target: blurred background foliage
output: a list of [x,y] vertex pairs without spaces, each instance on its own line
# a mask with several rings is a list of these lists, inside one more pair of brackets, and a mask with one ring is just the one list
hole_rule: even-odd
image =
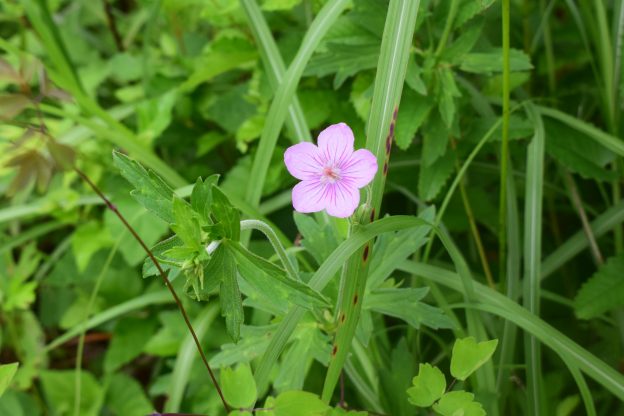
[[[218,415],[220,402],[204,370],[194,361],[195,355],[177,311],[159,280],[140,278],[144,252],[75,172],[68,168],[75,162],[115,203],[150,247],[165,237],[169,228],[130,197],[130,187],[112,165],[111,150],[120,149],[149,167],[185,197],[197,177],[220,173],[222,187],[235,202],[244,198],[254,155],[276,87],[265,65],[244,10],[238,0],[3,0],[0,4],[0,252],[0,363],[21,363],[9,390],[0,399],[1,415],[140,415],[168,406],[184,411]],[[546,256],[542,272],[553,276],[543,282],[541,317],[621,372],[623,366],[621,309],[624,297],[621,221],[624,209],[620,200],[621,161],[619,157],[622,101],[622,1],[603,1],[597,9],[588,2],[512,0],[511,73],[510,164],[519,207],[523,205],[527,146],[536,126],[516,104],[529,100],[543,114],[547,156],[544,166],[543,253],[553,253],[574,235],[583,240],[584,222],[602,218],[615,233],[599,232],[593,250],[570,249],[561,259]],[[492,0],[421,0],[400,107],[383,208],[386,214],[416,214],[423,203],[439,205],[452,178],[475,145],[500,118],[502,93],[501,4]],[[296,95],[312,138],[329,123],[346,122],[354,129],[357,147],[363,147],[388,2],[379,0],[355,0],[332,27],[306,67]],[[475,161],[459,192],[452,197],[442,220],[480,280],[504,288],[498,257],[500,125]],[[376,315],[373,326],[381,339],[370,370],[382,382],[377,397],[365,399],[365,391],[347,381],[348,402],[355,408],[369,408],[372,400],[388,415],[415,414],[404,394],[419,362],[449,360],[452,332],[425,328],[407,343],[403,338],[408,318]],[[224,322],[209,305],[184,299],[215,368],[253,360],[265,349],[273,323],[267,311],[249,311],[237,345],[227,336]],[[298,329],[295,342],[272,377],[277,392],[295,388],[319,391],[330,347],[326,329],[311,319]],[[289,189],[294,183],[282,164],[283,149],[298,138],[293,128],[285,128],[273,156],[258,208],[292,241],[330,232],[312,224],[294,224]],[[258,0],[287,68],[324,0]],[[583,414],[578,392],[562,362],[546,349],[543,358],[548,414]],[[502,415],[527,414],[522,360],[519,355],[501,401]],[[622,403],[595,384],[590,385],[599,414],[624,414]],[[253,251],[271,257],[269,244],[253,239]],[[433,245],[432,260],[441,264],[446,261],[440,244]],[[458,294],[444,291],[449,303],[462,302]],[[307,258],[314,264],[327,257],[329,251]],[[521,247],[518,236],[508,237]]]

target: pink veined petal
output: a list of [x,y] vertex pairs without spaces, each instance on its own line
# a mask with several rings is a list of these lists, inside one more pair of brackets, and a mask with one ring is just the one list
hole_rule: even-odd
[[358,188],[362,188],[372,181],[378,169],[377,159],[368,149],[359,149],[353,153],[349,159],[348,159],[340,166],[341,170],[341,179],[349,182]]
[[306,181],[308,180],[299,183],[293,188],[292,197],[293,206],[296,211],[303,213],[317,212],[323,210],[325,207],[325,185],[317,180]]
[[327,187],[325,199],[325,208],[328,214],[335,217],[344,218],[351,216],[359,205],[360,197],[360,193],[357,188],[343,182],[338,181],[333,184],[328,184]]
[[291,175],[300,180],[310,180],[320,177],[318,176],[322,173],[323,167],[320,162],[320,153],[318,147],[311,143],[306,142],[302,142],[289,147],[284,154],[284,161],[287,168]]
[[338,123],[328,127],[319,134],[318,141],[319,150],[323,158],[331,164],[338,164],[342,163],[353,153],[354,145],[354,136],[352,131],[349,126],[344,123]]

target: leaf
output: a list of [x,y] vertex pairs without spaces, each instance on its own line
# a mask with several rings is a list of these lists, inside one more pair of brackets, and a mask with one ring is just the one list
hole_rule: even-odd
[[486,411],[482,408],[481,404],[473,401],[474,394],[463,391],[451,391],[443,395],[439,402],[433,405],[433,409],[439,414],[445,416],[456,416],[460,415],[465,416],[486,416]]
[[418,186],[419,196],[425,201],[429,201],[433,199],[437,196],[448,179],[454,170],[454,157],[453,152],[448,150],[443,157],[439,158],[436,162],[429,166],[421,165],[420,168],[420,173],[418,181]]
[[419,95],[410,89],[405,89],[402,96],[396,123],[396,143],[399,148],[404,150],[408,148],[419,130],[427,118],[433,106],[430,98]]
[[446,381],[443,373],[436,367],[432,366],[429,363],[419,364],[418,375],[413,378],[412,382],[413,386],[407,389],[408,399],[411,404],[420,407],[428,407],[441,398],[444,393],[446,388]]
[[329,410],[329,406],[322,401],[317,395],[303,391],[288,391],[277,396],[274,403],[274,410],[275,416],[324,416]]
[[299,213],[295,211],[293,214],[294,219],[300,234],[304,237],[301,241],[302,246],[311,254],[319,265],[325,260],[338,245],[336,238],[329,224],[319,222],[311,216]]
[[301,0],[264,0],[262,3],[262,9],[269,11],[278,11],[278,10],[282,11],[291,9],[301,2]]
[[424,129],[423,134],[422,165],[431,166],[432,164],[446,153],[450,132],[439,114],[432,114]]
[[242,300],[237,280],[237,271],[235,258],[233,253],[223,243],[215,252],[212,262],[218,259],[221,272],[220,297],[221,309],[221,315],[225,317],[227,332],[236,343],[240,336],[240,328],[244,319]]
[[72,249],[76,263],[79,272],[84,272],[92,257],[96,252],[103,248],[110,247],[113,242],[111,235],[107,229],[97,221],[93,220],[79,226],[71,236],[71,243]]
[[404,320],[417,329],[422,324],[435,329],[442,328],[453,328],[453,322],[438,308],[419,302],[428,292],[428,288],[384,288],[371,291],[364,300],[364,308],[368,309]]
[[611,180],[617,177],[618,174],[606,168],[607,164],[614,160],[616,156],[610,151],[593,140],[588,136],[560,122],[547,118],[543,118],[544,126],[546,133],[546,152],[570,170],[579,174],[586,179],[594,179],[602,181]]
[[235,408],[251,408],[258,398],[256,384],[249,364],[245,363],[239,365],[234,369],[228,367],[222,368],[220,378],[223,394],[228,404]]
[[212,192],[213,199],[212,210],[212,214],[215,220],[215,223],[221,227],[224,233],[223,237],[227,238],[233,241],[239,241],[240,237],[240,213],[230,202],[226,196],[218,187],[213,185]]
[[203,251],[201,232],[199,221],[199,214],[197,214],[187,202],[176,196],[173,199],[173,215],[175,223],[171,225],[171,228],[184,243],[185,246],[198,253]]
[[[473,73],[482,74],[500,73],[503,69],[503,51],[499,47],[488,52],[482,53],[470,53],[465,55],[461,61],[460,70]],[[520,50],[511,48],[510,51],[510,68],[511,72],[528,71],[533,69],[529,56]]]
[[[175,248],[184,246],[182,240],[178,237],[174,235],[154,245],[150,250],[165,272],[172,270],[172,266],[176,266],[181,268],[184,265],[179,261],[165,255],[165,253]],[[142,269],[142,274],[143,278],[155,275],[159,275],[159,272],[150,257],[146,257],[144,261]],[[176,277],[170,272],[168,276],[171,281]]]
[[452,376],[459,380],[463,381],[467,379],[471,374],[488,361],[496,349],[498,343],[497,339],[477,343],[474,337],[469,337],[461,339],[457,339],[452,350],[451,364],[450,369]]
[[467,21],[471,19],[476,15],[483,12],[496,2],[493,0],[484,0],[474,1],[468,0],[470,1],[464,1],[460,6],[456,17],[453,25],[457,28],[464,25]]
[[413,356],[408,348],[408,343],[405,337],[402,337],[392,350],[389,364],[378,370],[380,378],[379,389],[379,395],[383,408],[388,410],[387,414],[398,415],[410,415],[413,413],[406,391],[412,385],[415,369]]
[[445,125],[449,128],[452,126],[455,116],[455,98],[460,97],[461,94],[456,84],[452,70],[449,68],[443,68],[438,71],[439,76],[438,107],[440,114]]
[[108,373],[112,373],[118,370],[122,366],[137,357],[142,351],[144,347],[154,333],[156,328],[155,321],[141,318],[124,318],[117,323],[114,330],[112,338],[105,355],[104,360],[104,371]]
[[147,415],[154,410],[153,406],[147,397],[141,385],[134,379],[123,373],[117,373],[112,376],[106,392],[106,406],[116,416],[139,415]]
[[54,140],[48,140],[46,144],[47,148],[56,164],[64,170],[71,170],[74,166],[76,155],[74,150],[69,146],[58,142]]
[[[74,406],[75,398],[75,370],[64,370],[62,371],[42,371],[40,377],[43,393],[46,400],[48,410],[53,414],[58,415],[64,415],[69,413]],[[94,416],[98,415],[103,399],[103,392],[93,375],[89,372],[83,369],[81,373],[80,404],[80,416]]]
[[173,190],[158,176],[150,170],[149,172],[137,162],[118,152],[114,151],[113,156],[114,164],[120,171],[123,177],[131,183],[135,189],[130,193],[139,203],[165,221],[170,224],[174,222],[173,211]]
[[615,308],[624,305],[624,279],[622,273],[624,269],[624,253],[610,258],[582,285],[574,300],[574,307],[576,315],[581,319],[591,319]]
[[0,95],[0,119],[9,120],[17,116],[25,109],[29,106],[30,102],[29,98],[21,94],[8,94],[4,95]]
[[170,124],[172,119],[172,111],[178,99],[178,94],[176,90],[171,90],[166,93],[154,98],[145,101],[138,105],[136,111],[138,132],[138,136],[141,141],[147,145],[151,144],[154,140],[160,136]]
[[191,193],[191,206],[194,211],[199,214],[201,222],[204,224],[209,224],[212,222],[210,216],[212,201],[213,201],[212,194],[212,186],[217,184],[219,177],[220,176],[215,174],[210,176],[204,180],[200,177],[196,182]]
[[[406,84],[414,91],[423,96],[427,96],[427,88],[421,77],[422,68],[417,65],[415,58],[411,57],[408,62],[405,80]],[[405,94],[406,90],[402,92]]]
[[18,361],[14,363],[6,364],[0,364],[0,396],[1,398],[5,391],[9,386],[18,368],[19,364]]
[[309,309],[315,306],[324,307],[329,305],[327,300],[319,293],[310,288],[309,286],[299,281],[294,280],[286,275],[285,271],[279,267],[259,256],[251,252],[238,243],[231,243],[227,246],[232,248],[234,255],[239,263],[247,266],[251,266],[271,279],[269,286],[273,286],[276,282],[286,293],[287,299],[300,306]]

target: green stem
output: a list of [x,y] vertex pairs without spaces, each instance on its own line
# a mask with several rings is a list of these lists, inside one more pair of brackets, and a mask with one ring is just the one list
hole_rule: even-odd
[[509,136],[510,94],[510,0],[502,0],[502,29],[503,63],[503,90],[502,95],[503,111],[501,151],[501,161],[499,212],[499,279],[503,279],[505,275],[506,263],[507,236],[506,232],[507,208],[507,176],[509,152],[508,148]]
[[452,32],[453,26],[458,9],[459,5],[459,0],[451,0],[449,10],[443,31],[442,35],[439,42],[435,52],[435,56],[438,57],[440,56],[445,47],[451,32]]
[[263,233],[267,238],[271,244],[291,279],[296,280],[300,280],[299,275],[294,265],[289,258],[285,249],[272,227],[262,221],[250,219],[251,220],[244,220],[240,222],[241,231],[246,230],[254,229]]

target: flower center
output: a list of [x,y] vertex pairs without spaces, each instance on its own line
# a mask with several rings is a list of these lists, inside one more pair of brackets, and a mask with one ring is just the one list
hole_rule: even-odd
[[340,179],[340,174],[341,172],[339,168],[332,166],[327,166],[323,168],[321,181],[324,182],[333,183]]

